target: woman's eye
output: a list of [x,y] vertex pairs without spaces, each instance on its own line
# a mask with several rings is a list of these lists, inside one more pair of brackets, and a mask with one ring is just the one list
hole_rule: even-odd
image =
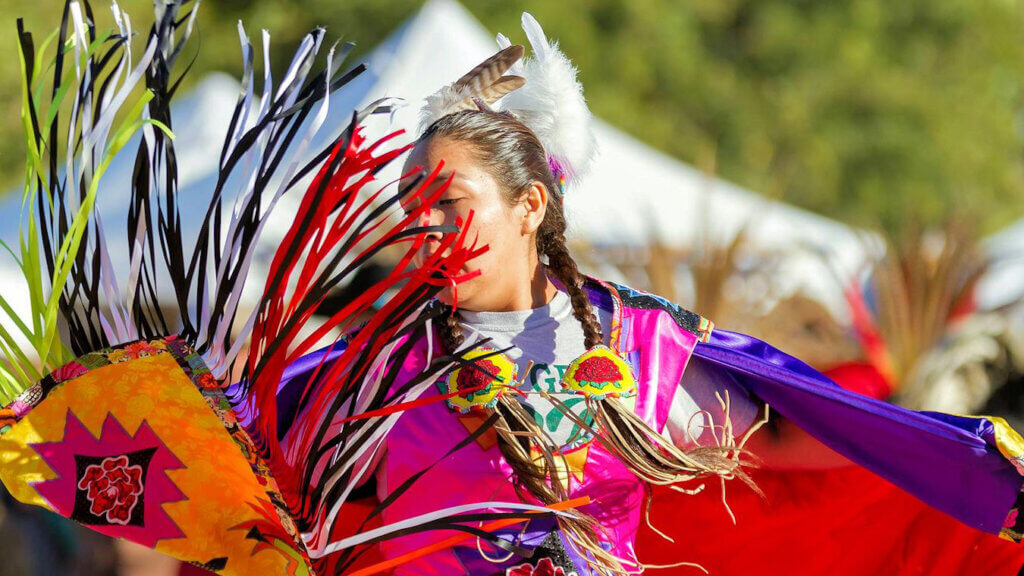
[[458,200],[461,200],[458,198],[446,198],[438,201],[438,205],[441,206],[451,205],[455,204]]

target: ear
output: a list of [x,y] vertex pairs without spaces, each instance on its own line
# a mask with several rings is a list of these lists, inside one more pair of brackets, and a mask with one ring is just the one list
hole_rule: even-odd
[[522,223],[522,233],[527,236],[536,233],[544,219],[549,198],[549,192],[546,186],[542,183],[538,181],[534,181],[521,201],[524,212]]

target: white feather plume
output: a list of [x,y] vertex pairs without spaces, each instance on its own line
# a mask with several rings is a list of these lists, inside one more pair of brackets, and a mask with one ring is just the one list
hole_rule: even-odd
[[[545,147],[547,154],[563,167],[567,182],[576,184],[592,164],[598,150],[592,128],[593,119],[585,101],[581,84],[577,81],[577,70],[570,61],[558,48],[558,43],[549,41],[540,25],[531,14],[523,13],[522,26],[531,45],[532,53],[522,64],[522,70],[515,72],[526,78],[525,86],[505,96],[501,102],[501,109],[511,111],[535,132]],[[499,46],[511,44],[505,36],[499,34],[498,41]]]
[[[496,80],[517,80],[516,84],[505,81],[486,103],[513,114],[526,124],[539,138],[552,165],[559,167],[567,183],[576,185],[592,164],[598,150],[592,128],[593,119],[585,101],[581,84],[577,81],[577,71],[569,59],[559,50],[557,42],[549,41],[540,25],[531,14],[523,12],[522,26],[531,45],[532,55],[521,62],[522,48],[517,46],[513,61],[507,52],[502,60],[500,52],[488,60],[499,59],[500,66],[488,66],[487,60],[458,81],[446,86],[427,98],[420,114],[420,133],[433,122],[451,113],[477,107],[482,88],[499,86]],[[503,52],[513,46],[508,37],[498,33],[496,41]]]

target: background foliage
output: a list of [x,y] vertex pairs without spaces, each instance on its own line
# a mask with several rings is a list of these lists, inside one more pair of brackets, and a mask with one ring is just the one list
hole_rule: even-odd
[[[1017,0],[584,0],[542,1],[464,0],[465,5],[491,30],[502,30],[523,42],[518,25],[520,11],[531,10],[578,64],[593,110],[602,118],[684,161],[714,169],[726,179],[844,221],[899,230],[908,218],[927,224],[940,222],[953,213],[968,217],[990,231],[1020,216],[1024,203],[1024,176],[1021,104],[1024,99],[1024,16]],[[252,37],[260,27],[268,29],[281,59],[312,25],[325,25],[331,34],[356,41],[364,54],[418,8],[421,0],[208,0],[201,6],[199,48],[193,82],[209,69],[238,70],[236,21],[243,19]],[[59,21],[60,0],[6,0],[0,8],[0,51],[0,182],[5,190],[17,186],[24,162],[18,117],[20,75],[15,40],[15,17],[24,15],[28,28],[41,36]],[[151,20],[149,0],[125,0],[120,3],[141,24]],[[97,17],[110,24],[105,2],[95,2]]]

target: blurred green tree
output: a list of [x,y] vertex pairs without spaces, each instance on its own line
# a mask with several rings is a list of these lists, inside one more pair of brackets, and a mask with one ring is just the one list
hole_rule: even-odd
[[[703,164],[711,154],[720,175],[752,189],[777,193],[790,202],[854,224],[879,224],[895,232],[911,217],[927,224],[939,222],[954,213],[971,218],[988,231],[1024,213],[1024,138],[1021,111],[1024,94],[1024,17],[1019,0],[652,0],[520,0],[464,0],[465,5],[490,29],[510,32],[514,40],[524,41],[518,27],[520,11],[531,10],[578,65],[594,113],[652,145],[690,163]],[[216,0],[201,6],[198,60],[192,80],[211,69],[237,70],[237,21],[242,18],[252,33],[266,27],[279,47],[294,45],[311,26],[324,25],[335,35],[358,42],[363,54],[419,8],[420,0]],[[0,60],[0,180],[7,188],[16,184],[22,160],[14,17],[23,14],[31,30],[41,32],[57,24],[60,1],[7,0],[0,12],[10,31],[0,35],[0,49],[12,56]],[[122,6],[141,18],[150,1],[124,0]]]

